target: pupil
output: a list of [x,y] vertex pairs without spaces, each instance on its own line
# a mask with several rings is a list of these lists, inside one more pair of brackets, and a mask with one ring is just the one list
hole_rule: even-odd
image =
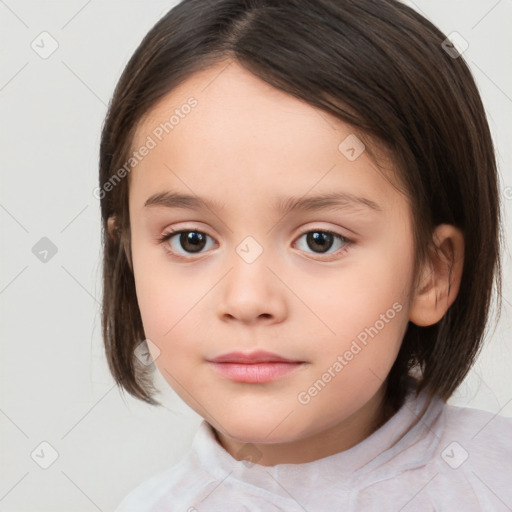
[[205,238],[202,234],[197,232],[192,231],[190,232],[185,232],[181,233],[180,238],[180,243],[183,248],[184,249],[189,252],[198,252],[204,247],[205,243]]
[[321,232],[312,232],[307,234],[307,242],[309,247],[313,250],[319,249],[319,252],[325,252],[329,250],[332,245],[333,241],[333,235],[329,233]]

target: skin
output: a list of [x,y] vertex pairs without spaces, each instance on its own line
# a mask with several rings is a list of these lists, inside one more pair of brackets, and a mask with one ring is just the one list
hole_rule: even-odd
[[[421,286],[413,290],[413,230],[409,202],[384,178],[366,152],[351,162],[337,147],[354,130],[336,118],[274,88],[231,61],[195,74],[168,94],[145,118],[138,128],[133,146],[137,150],[151,135],[158,143],[129,174],[129,205],[131,229],[131,253],[138,301],[146,336],[159,371],[180,397],[214,427],[218,441],[236,460],[244,457],[238,452],[251,442],[257,464],[304,463],[346,450],[365,439],[394,413],[383,402],[385,383],[400,346],[408,321],[427,326],[438,321],[457,295],[462,267],[463,241],[461,233],[453,226],[441,225],[433,235],[444,256],[422,269]],[[297,370],[268,384],[236,383],[218,374],[207,360],[232,351],[250,352],[263,349],[304,363]],[[272,207],[277,198],[310,196],[334,191],[347,192],[378,203],[380,212],[360,205],[282,214]],[[374,325],[395,303],[401,308],[394,316],[306,405],[298,400],[348,349],[363,329]],[[152,194],[171,190],[211,199],[224,205],[216,210],[143,206]],[[157,239],[171,228],[205,233],[208,241],[200,253],[187,253],[178,236],[161,244]],[[192,96],[199,103],[159,142],[153,131]],[[303,233],[330,230],[352,241],[334,238],[326,254],[310,244]],[[264,250],[252,264],[245,261],[235,250],[248,235]],[[166,248],[183,257],[167,253]]]

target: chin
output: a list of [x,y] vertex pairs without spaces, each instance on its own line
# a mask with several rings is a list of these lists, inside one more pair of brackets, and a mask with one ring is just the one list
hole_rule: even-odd
[[[240,443],[265,444],[278,444],[291,442],[302,438],[308,435],[307,428],[302,430],[296,422],[288,421],[284,414],[274,415],[268,414],[236,414],[228,417],[224,416],[220,425],[216,422],[210,422],[213,426],[223,434],[233,440]],[[293,415],[293,412],[290,416],[290,421]]]

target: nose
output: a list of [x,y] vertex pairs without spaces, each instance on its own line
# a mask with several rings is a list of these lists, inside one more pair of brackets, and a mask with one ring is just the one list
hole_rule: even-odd
[[237,321],[247,324],[252,324],[258,322],[269,323],[280,323],[287,315],[286,289],[275,275],[276,270],[270,270],[267,266],[269,262],[264,255],[266,251],[255,261],[248,263],[236,253],[232,259],[232,267],[221,283],[221,295],[217,306],[219,318],[224,321]]

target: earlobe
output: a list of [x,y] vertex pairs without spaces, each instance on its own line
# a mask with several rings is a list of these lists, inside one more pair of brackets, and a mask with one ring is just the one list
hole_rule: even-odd
[[409,320],[419,326],[428,326],[437,323],[444,315],[455,299],[459,291],[463,268],[464,254],[464,238],[461,230],[451,225],[444,224],[437,226],[433,234],[433,242],[438,250],[433,250],[431,256],[422,269],[418,287],[414,292],[409,313]]

